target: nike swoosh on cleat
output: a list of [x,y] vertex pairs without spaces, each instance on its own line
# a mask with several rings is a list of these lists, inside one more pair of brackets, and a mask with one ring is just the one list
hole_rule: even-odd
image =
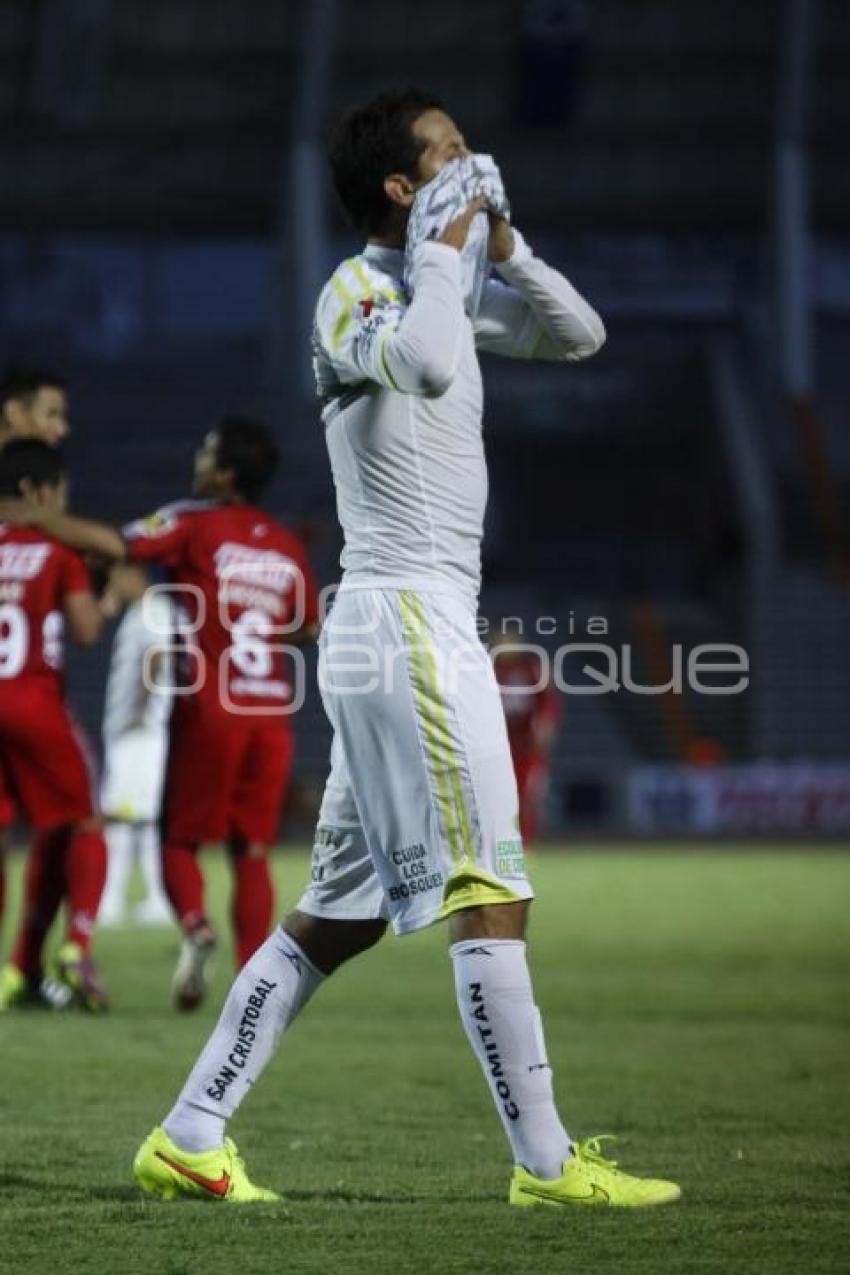
[[[597,1201],[604,1203],[609,1203],[610,1197],[604,1189],[594,1185],[593,1189],[589,1194],[582,1196],[575,1195],[567,1197],[562,1197],[565,1203],[574,1202]],[[548,1201],[560,1202],[558,1197],[548,1192],[527,1186],[521,1186],[521,1192]]]
[[159,1151],[155,1151],[155,1155],[171,1168],[219,1198],[226,1196],[231,1180],[229,1175],[223,1170],[220,1179],[211,1179],[195,1172]]

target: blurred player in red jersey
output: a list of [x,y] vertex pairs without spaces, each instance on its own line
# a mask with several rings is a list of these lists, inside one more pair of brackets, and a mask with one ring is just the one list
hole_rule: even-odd
[[117,532],[103,523],[46,514],[42,525],[68,544],[106,557],[159,563],[168,568],[178,599],[178,663],[182,665],[170,727],[170,745],[165,788],[163,842],[165,886],[185,936],[172,988],[176,1006],[185,1010],[197,1008],[206,993],[206,968],[217,939],[206,915],[203,878],[196,856],[202,843],[225,841],[234,871],[233,920],[238,965],[244,964],[270,932],[274,902],[267,854],[275,841],[294,751],[290,715],[293,693],[289,661],[283,649],[316,634],[317,592],[302,541],[253,504],[276,470],[278,452],[268,430],[251,420],[227,418],[206,437],[195,459],[194,499],[174,504]]
[[[35,437],[53,446],[62,442],[69,432],[67,393],[63,382],[52,373],[28,367],[11,366],[6,369],[0,382],[0,449],[11,439],[22,437]],[[9,792],[9,784],[0,765],[0,919],[2,919],[5,897],[5,860],[9,828],[14,821],[15,811]]]
[[[87,570],[79,556],[37,528],[0,523],[0,758],[13,795],[37,835],[28,860],[24,888],[24,915],[11,960],[0,976],[0,1009],[41,997],[43,942],[64,897],[68,904],[68,926],[56,968],[68,1000],[95,1012],[107,1008],[107,999],[90,956],[91,939],[106,873],[106,851],[93,803],[91,775],[80,736],[64,701],[63,632],[66,623],[74,641],[87,646],[98,638],[104,618],[91,589]],[[67,491],[62,458],[55,449],[36,439],[17,439],[7,444],[0,455],[0,492],[4,497],[19,496],[33,514],[63,511]]]
[[548,784],[551,751],[561,714],[560,701],[534,648],[507,634],[499,634],[491,644],[491,653],[506,719],[510,746],[518,788],[520,829],[525,845],[533,844],[539,830],[541,810]]

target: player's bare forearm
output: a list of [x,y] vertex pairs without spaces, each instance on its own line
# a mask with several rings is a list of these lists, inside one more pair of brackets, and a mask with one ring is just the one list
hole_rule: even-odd
[[497,264],[508,261],[513,254],[515,245],[513,233],[509,224],[504,218],[488,212],[489,226],[488,255],[491,262]]
[[38,519],[29,523],[49,535],[81,553],[91,554],[117,562],[126,558],[126,544],[120,533],[108,524],[40,508]]
[[292,645],[306,645],[312,643],[317,639],[319,632],[319,625],[316,623],[311,623],[306,625],[287,638]]

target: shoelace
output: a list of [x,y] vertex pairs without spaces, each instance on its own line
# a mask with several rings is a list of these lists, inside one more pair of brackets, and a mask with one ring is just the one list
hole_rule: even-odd
[[599,1134],[586,1139],[577,1144],[577,1151],[579,1159],[611,1173],[619,1173],[617,1162],[606,1157],[602,1152],[602,1143],[606,1141],[617,1141],[617,1135],[609,1134]]

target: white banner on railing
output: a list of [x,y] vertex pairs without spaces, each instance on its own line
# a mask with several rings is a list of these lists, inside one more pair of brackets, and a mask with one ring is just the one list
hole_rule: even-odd
[[832,764],[802,763],[756,763],[703,769],[676,765],[651,765],[634,768],[628,779],[628,808],[630,825],[638,832],[753,833],[801,833],[838,834],[850,831],[850,763]]

